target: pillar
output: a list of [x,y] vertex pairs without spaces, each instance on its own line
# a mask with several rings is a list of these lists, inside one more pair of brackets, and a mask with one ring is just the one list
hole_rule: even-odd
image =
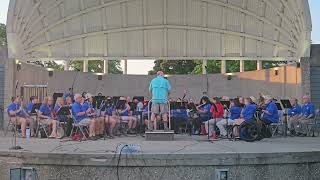
[[203,60],[202,69],[202,74],[207,74],[207,60]]
[[226,72],[226,60],[222,60],[221,63],[221,74],[225,74]]
[[64,71],[68,71],[69,69],[69,62],[68,61],[64,61]]
[[104,74],[108,74],[108,66],[109,68],[108,64],[108,60],[104,60],[103,63],[104,61],[103,68],[103,72]]
[[244,63],[245,61],[244,60],[240,60],[240,72],[244,72]]
[[126,60],[124,60],[124,74],[127,74],[128,73],[127,69],[128,67],[128,63],[127,65],[128,61]]
[[257,63],[257,70],[262,70],[263,68],[263,61],[262,60],[258,60]]
[[88,72],[88,60],[84,60],[83,63],[83,72]]

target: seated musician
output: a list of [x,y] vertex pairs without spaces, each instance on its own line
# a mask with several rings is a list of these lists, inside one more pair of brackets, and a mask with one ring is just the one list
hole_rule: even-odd
[[298,123],[299,127],[296,132],[298,136],[306,136],[307,134],[307,124],[312,122],[312,120],[315,116],[316,112],[315,111],[314,105],[312,104],[309,96],[303,96],[303,100],[302,113],[298,120]]
[[139,99],[138,98],[134,98],[133,101],[134,104],[135,102],[136,106],[136,110],[134,111],[138,112],[142,112],[143,110],[143,106],[144,108],[143,102],[139,101]]
[[82,106],[83,100],[83,99],[82,95],[78,94],[75,94],[74,97],[75,102],[73,103],[72,108],[72,114],[74,118],[75,123],[85,126],[89,126],[89,139],[94,140],[96,140],[95,129],[95,121],[88,116],[89,115],[91,114],[91,109],[83,110]]
[[[211,135],[215,124],[220,121],[224,118],[224,107],[221,103],[219,98],[215,97],[214,99],[213,97],[213,103],[211,107],[210,111],[212,114],[212,119],[209,120],[205,122],[205,126],[206,132],[207,134]],[[209,126],[208,128],[208,124],[209,122]]]
[[212,105],[209,98],[207,96],[203,96],[200,101],[200,105],[196,107],[197,111],[197,115],[200,117],[194,119],[194,121],[193,125],[195,130],[194,134],[196,135],[199,134],[200,128],[201,123],[209,120],[210,118],[211,120],[211,114],[210,110]]
[[244,107],[241,113],[240,119],[236,119],[234,123],[234,125],[240,125],[245,121],[249,121],[253,122],[255,121],[254,116],[255,112],[257,108],[256,104],[253,103],[251,99],[252,98],[245,98],[244,101],[245,106]]
[[53,101],[52,97],[48,97],[50,96],[46,97],[45,97],[41,106],[38,112],[38,117],[39,117],[42,124],[46,124],[50,126],[51,126],[51,135],[47,138],[61,138],[59,134],[57,132],[58,121],[54,119],[53,114]]
[[297,98],[291,98],[290,101],[292,108],[288,110],[288,117],[289,115],[288,122],[288,130],[289,130],[291,135],[296,135],[297,130],[298,126],[298,121],[301,116],[302,110],[301,106],[299,105],[298,100]]
[[[23,108],[21,105],[22,100],[21,99],[19,96],[17,96],[11,99],[13,99],[13,102],[8,106],[7,111],[10,117],[16,117],[16,122],[12,121],[13,124],[18,123],[16,124],[21,126],[21,137],[24,138],[26,137],[26,128],[28,124],[32,123],[29,119],[28,121],[28,116],[23,109]],[[31,136],[34,136],[34,129],[31,129],[32,128],[34,128],[33,124],[31,127],[30,127]]]
[[220,135],[223,137],[225,137],[227,136],[227,132],[225,126],[230,125],[234,125],[232,124],[236,121],[235,120],[240,118],[241,112],[242,110],[241,105],[238,98],[234,99],[233,99],[230,104],[230,110],[229,108],[230,113],[230,117],[228,119],[224,119],[218,122],[217,123],[217,127],[218,127],[220,131]]
[[58,97],[56,101],[56,104],[54,108],[54,112],[55,118],[53,119],[57,119],[60,122],[66,122],[68,117],[64,115],[57,115],[61,108],[65,106],[65,104],[63,98],[59,97]]
[[93,98],[92,94],[88,93],[86,93],[85,96],[85,100],[82,106],[82,110],[84,111],[88,111],[87,116],[88,117],[95,121],[95,134],[96,136],[105,134],[104,133],[104,117],[101,117],[101,115],[96,113],[95,108],[93,106]]
[[66,97],[65,100],[65,105],[71,108],[73,103],[73,101],[72,97]]
[[31,112],[33,108],[33,105],[38,103],[38,98],[34,96],[33,96],[31,97],[30,98],[30,102],[27,104],[26,111],[30,116],[31,114]]
[[130,101],[130,97],[124,98],[125,97],[120,97],[119,101],[123,100],[127,100],[126,101],[125,105],[118,110],[119,115],[122,121],[128,122],[128,126],[129,130],[128,129],[128,134],[134,134],[134,131],[136,127],[137,123],[137,118],[133,116],[132,115],[130,111],[130,107],[129,103]]
[[26,110],[26,112],[28,115],[27,121],[31,122],[29,124],[30,129],[34,129],[30,131],[33,132],[30,134],[33,134],[34,130],[36,129],[37,125],[36,113],[34,114],[32,114],[33,106],[38,103],[39,103],[39,101],[37,97],[34,96],[30,97],[30,101],[27,105]]
[[115,128],[118,123],[119,123],[119,119],[115,116],[114,116],[113,112],[113,108],[112,99],[111,97],[107,97],[105,102],[101,109],[101,116],[104,117],[107,128],[108,126],[107,131],[110,138],[114,138],[115,134]]
[[266,95],[268,96],[264,96],[265,102],[265,109],[262,110],[263,113],[261,119],[264,123],[268,125],[274,123],[278,123],[279,121],[279,115],[277,106],[274,101],[274,99],[270,96]]
[[184,104],[180,98],[177,101],[177,102],[179,105],[176,109],[172,109],[170,113],[171,117],[171,121],[172,125],[173,128],[175,133],[180,133],[180,129],[181,125],[185,124],[186,121],[187,123],[188,117],[187,108],[183,106]]

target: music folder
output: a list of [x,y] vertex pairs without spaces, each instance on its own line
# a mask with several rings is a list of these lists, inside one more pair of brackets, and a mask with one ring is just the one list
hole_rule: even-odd
[[230,101],[221,101],[221,103],[225,108],[229,109],[230,105]]

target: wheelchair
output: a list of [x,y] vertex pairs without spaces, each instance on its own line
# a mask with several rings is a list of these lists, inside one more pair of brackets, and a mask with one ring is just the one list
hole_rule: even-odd
[[[262,121],[261,122],[262,109],[257,109],[254,115],[254,119],[251,121],[245,121],[239,125],[235,125],[229,128],[228,131],[228,135],[229,139],[234,140],[238,139],[243,140],[247,142],[252,142],[262,140],[263,138],[267,138],[271,137],[271,133],[270,130],[266,124]],[[235,130],[239,132],[239,136],[235,136],[233,132],[235,131]]]

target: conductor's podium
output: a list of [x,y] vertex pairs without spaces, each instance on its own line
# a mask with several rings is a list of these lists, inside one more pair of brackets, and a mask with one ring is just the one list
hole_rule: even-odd
[[154,130],[156,131],[146,131],[145,134],[145,140],[148,141],[173,141],[174,139],[174,131]]

